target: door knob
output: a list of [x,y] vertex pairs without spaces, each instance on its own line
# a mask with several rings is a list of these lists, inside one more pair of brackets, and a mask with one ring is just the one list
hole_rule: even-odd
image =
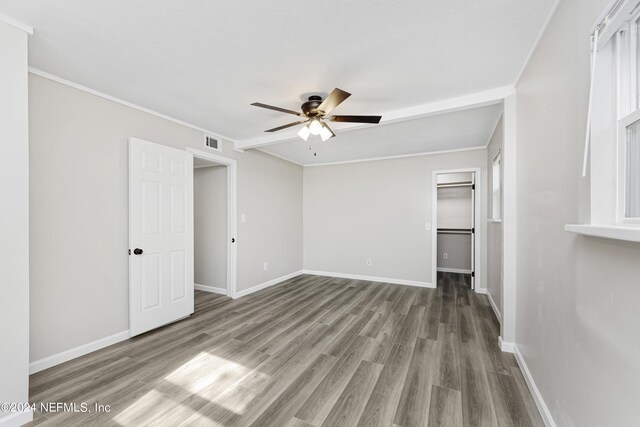
[[143,250],[139,248],[135,248],[133,252],[135,255],[139,255],[143,254]]

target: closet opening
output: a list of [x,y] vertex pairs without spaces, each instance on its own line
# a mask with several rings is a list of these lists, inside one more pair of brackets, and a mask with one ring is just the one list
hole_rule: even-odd
[[479,209],[476,193],[477,177],[480,171],[472,170],[466,171],[443,171],[434,173],[434,232],[435,258],[434,267],[436,271],[436,284],[446,276],[451,276],[472,290],[476,290],[478,279],[479,240],[476,227],[479,220],[477,216]]

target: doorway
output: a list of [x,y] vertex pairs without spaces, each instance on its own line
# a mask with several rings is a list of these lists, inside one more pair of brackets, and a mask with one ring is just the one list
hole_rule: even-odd
[[226,166],[207,160],[194,157],[193,179],[194,185],[194,289],[203,291],[226,295],[228,287],[227,280],[227,187]]
[[236,171],[236,161],[219,155],[198,150],[187,148],[187,151],[193,154],[194,160],[193,176],[194,182],[194,289],[225,295],[232,298],[236,298],[236,229],[236,202],[237,198]]
[[437,283],[438,274],[458,275],[473,291],[480,287],[479,264],[479,237],[477,231],[477,224],[479,224],[479,199],[476,194],[480,173],[479,169],[439,171],[433,173],[433,270],[433,281]]

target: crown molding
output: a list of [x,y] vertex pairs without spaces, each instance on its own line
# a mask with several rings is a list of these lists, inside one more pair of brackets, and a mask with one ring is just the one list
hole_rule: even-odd
[[256,150],[261,152],[265,154],[285,161],[304,167],[306,165],[304,164],[284,156],[266,151],[260,148],[256,148]]
[[6,15],[0,13],[0,22],[3,22],[28,34],[29,35],[33,35],[34,31],[34,28]]
[[[483,146],[476,147],[471,147],[467,148],[446,150],[427,152],[416,153],[381,157],[358,159],[323,163],[309,164],[304,164],[303,167],[313,167],[328,166],[349,164],[356,163],[380,161],[416,157],[438,155],[471,151],[482,150],[486,150],[487,147]],[[283,160],[289,160],[283,157],[282,156]]]
[[516,77],[514,86],[517,86],[521,79],[526,69],[530,63],[533,57],[537,50],[540,43],[550,24],[558,9],[561,0],[555,0],[555,3],[546,19],[546,20],[531,49],[522,67]]
[[230,142],[234,144],[234,149],[237,141],[224,135],[203,128],[193,124],[158,112],[121,99],[76,83],[33,67],[29,67],[29,73],[51,80],[56,82],[76,89],[108,100],[146,113],[172,122],[201,132],[218,138]]

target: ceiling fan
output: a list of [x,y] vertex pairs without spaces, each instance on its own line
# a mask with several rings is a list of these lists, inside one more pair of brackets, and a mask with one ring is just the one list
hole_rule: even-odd
[[325,120],[336,122],[343,122],[360,123],[377,124],[381,121],[381,116],[344,115],[337,115],[327,116],[331,111],[349,97],[351,94],[336,87],[323,101],[322,96],[314,95],[309,97],[308,100],[301,105],[301,112],[298,112],[257,102],[250,104],[253,106],[269,109],[302,117],[304,119],[268,130],[264,132],[274,132],[305,123],[298,133],[301,138],[306,141],[310,135],[319,135],[325,141],[335,136],[333,132],[325,122]]

